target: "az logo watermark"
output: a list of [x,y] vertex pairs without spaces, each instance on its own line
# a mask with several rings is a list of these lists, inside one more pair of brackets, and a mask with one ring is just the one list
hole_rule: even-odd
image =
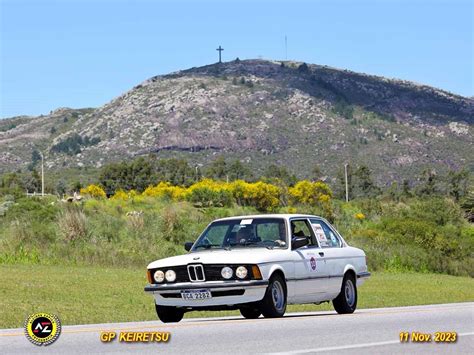
[[34,344],[40,346],[44,345],[45,346],[52,344],[59,336],[61,332],[61,326],[59,318],[55,315],[50,314],[46,313],[36,313],[29,316],[25,321],[25,334],[28,340]]

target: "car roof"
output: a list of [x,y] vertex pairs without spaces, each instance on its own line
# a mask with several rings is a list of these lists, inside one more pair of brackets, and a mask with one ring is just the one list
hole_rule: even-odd
[[256,215],[245,215],[235,216],[217,219],[214,221],[221,221],[239,219],[245,219],[264,218],[281,218],[285,219],[296,218],[322,218],[322,217],[314,215],[300,214],[260,214]]

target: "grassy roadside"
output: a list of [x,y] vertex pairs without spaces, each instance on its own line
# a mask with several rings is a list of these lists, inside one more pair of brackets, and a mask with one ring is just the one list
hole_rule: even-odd
[[[143,287],[146,283],[144,269],[105,268],[78,266],[12,265],[0,265],[0,307],[1,311],[0,328],[21,327],[28,314],[40,311],[55,313],[59,316],[63,324],[76,324],[156,320],[152,297],[143,292]],[[467,277],[458,277],[436,274],[376,272],[359,290],[359,307],[362,308],[474,301],[474,279]],[[333,309],[330,305],[325,304],[320,306],[312,305],[289,306],[289,311],[312,311]],[[235,312],[191,312],[186,317],[239,314]]]

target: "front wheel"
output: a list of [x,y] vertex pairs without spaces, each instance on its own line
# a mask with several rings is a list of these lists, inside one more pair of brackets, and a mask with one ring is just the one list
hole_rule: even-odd
[[287,298],[286,285],[284,279],[279,275],[274,275],[270,280],[270,282],[263,299],[260,305],[260,310],[265,318],[275,318],[282,317],[286,310],[287,302]]
[[241,315],[247,319],[256,319],[261,315],[261,311],[257,308],[251,307],[241,307],[240,310]]
[[338,314],[349,314],[354,312],[357,306],[357,293],[356,282],[353,276],[349,274],[346,274],[343,279],[341,290],[340,294],[333,301],[333,305]]
[[164,323],[173,323],[178,322],[182,319],[184,315],[184,311],[175,307],[169,306],[163,306],[157,305],[155,304],[156,311],[159,319]]

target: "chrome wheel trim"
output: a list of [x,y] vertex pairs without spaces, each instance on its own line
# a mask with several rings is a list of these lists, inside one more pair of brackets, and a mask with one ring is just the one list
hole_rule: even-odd
[[285,301],[284,300],[284,291],[283,287],[279,281],[275,281],[272,286],[271,293],[274,306],[279,312],[283,311]]
[[353,283],[352,280],[348,279],[347,279],[345,284],[345,288],[344,293],[345,293],[345,297],[347,304],[351,307],[353,307],[355,303],[355,297],[356,299],[355,292],[355,288]]

